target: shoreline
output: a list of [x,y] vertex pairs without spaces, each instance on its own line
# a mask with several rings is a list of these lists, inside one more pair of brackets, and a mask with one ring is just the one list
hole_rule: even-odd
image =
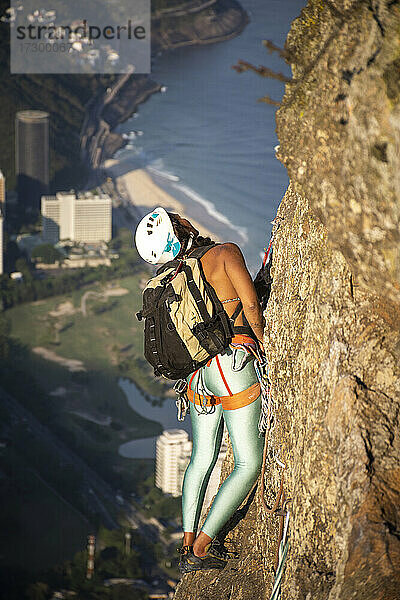
[[110,159],[105,162],[103,166],[108,176],[113,179],[115,188],[129,203],[127,208],[129,211],[129,204],[131,205],[135,212],[134,217],[137,221],[155,207],[160,206],[166,210],[177,213],[191,222],[195,228],[199,230],[200,234],[206,237],[209,236],[215,241],[220,241],[218,234],[214,231],[205,223],[192,215],[185,205],[157,184],[145,168],[132,168],[124,172],[119,172],[121,163],[116,159]]
[[[190,194],[174,185],[167,185],[148,169],[131,167],[126,173],[115,174],[116,166],[119,162],[115,157],[117,151],[123,149],[128,142],[123,136],[115,131],[118,126],[128,121],[137,110],[139,105],[145,102],[154,94],[162,92],[162,85],[151,79],[150,75],[133,75],[125,73],[108,90],[93,98],[86,107],[86,113],[80,136],[81,140],[81,159],[88,163],[90,173],[86,188],[101,185],[105,174],[113,179],[115,189],[122,198],[130,218],[136,221],[154,207],[159,206],[178,213],[192,222],[201,235],[220,241],[222,230],[218,234],[218,226],[220,222],[230,226],[225,216],[215,211],[209,202],[194,201]],[[165,23],[162,36],[155,27],[152,42],[152,57],[162,52],[185,46],[212,44],[228,40],[240,34],[249,22],[249,16],[237,0],[205,0],[199,3],[194,0],[193,6],[187,10],[167,11],[164,17]],[[220,11],[218,18],[210,19],[207,13],[210,6],[218,6]],[[183,20],[192,13],[196,13],[196,26]],[[240,236],[232,225],[232,236],[235,241],[240,241]],[[161,14],[155,18],[153,22],[161,22]]]
[[[112,159],[115,153],[127,144],[121,135],[115,132],[115,128],[126,121],[136,112],[139,105],[149,99],[153,94],[161,91],[162,85],[152,80],[149,75],[132,75],[132,73],[125,73],[118,78],[114,85],[91,99],[86,106],[86,112],[80,134],[80,145],[81,159],[88,164],[90,174],[88,186],[93,187],[93,180],[98,180],[102,165],[108,159]],[[185,46],[213,44],[229,40],[240,34],[249,22],[249,17],[237,0],[213,0],[213,2],[206,1],[194,11],[178,11],[176,15],[172,13],[164,17],[166,27],[161,33],[155,27],[152,45],[152,57],[162,52]],[[207,14],[201,14],[212,5],[219,6],[221,12],[217,20],[210,20]],[[191,16],[191,12],[196,12],[196,27],[183,22],[186,17]],[[151,22],[160,21],[160,15]]]

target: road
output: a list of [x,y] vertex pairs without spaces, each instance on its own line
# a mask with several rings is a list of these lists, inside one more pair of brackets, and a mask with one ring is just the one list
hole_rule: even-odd
[[95,178],[89,177],[88,188],[92,187],[98,183],[98,175],[97,170],[100,166],[104,141],[110,132],[110,128],[107,122],[102,119],[102,114],[105,107],[114,100],[120,90],[128,80],[134,71],[134,67],[130,65],[128,72],[120,75],[111,87],[108,88],[104,93],[92,100],[86,105],[85,118],[80,132],[81,144],[81,159],[87,161],[91,170],[91,175]]

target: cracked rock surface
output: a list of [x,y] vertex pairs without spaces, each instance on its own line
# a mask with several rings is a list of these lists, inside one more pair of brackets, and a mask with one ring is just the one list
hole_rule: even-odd
[[[267,308],[265,339],[277,422],[270,438],[266,478],[266,500],[271,506],[283,474],[286,498],[290,498],[290,547],[283,584],[283,597],[292,600],[400,600],[400,439],[399,435],[400,375],[400,2],[391,0],[311,0],[293,24],[286,43],[294,78],[287,86],[276,120],[280,145],[278,157],[287,168],[291,182],[278,211],[280,225],[274,243],[272,294]],[[265,513],[257,489],[244,505],[229,534],[240,555],[223,572],[211,571],[185,576],[176,591],[176,600],[268,599],[271,591],[279,518]],[[223,471],[224,478],[234,465],[230,452]],[[273,454],[286,464],[284,475]]]

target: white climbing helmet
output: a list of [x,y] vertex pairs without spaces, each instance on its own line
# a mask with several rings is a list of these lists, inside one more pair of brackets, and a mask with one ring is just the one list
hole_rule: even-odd
[[172,223],[165,209],[161,207],[157,207],[151,212],[142,218],[137,227],[135,235],[135,243],[138,252],[143,259],[151,264],[163,264],[175,258],[179,253],[181,249],[181,245],[174,231]]

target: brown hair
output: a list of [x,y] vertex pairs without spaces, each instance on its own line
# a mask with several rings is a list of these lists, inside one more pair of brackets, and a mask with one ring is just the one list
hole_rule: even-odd
[[194,236],[193,237],[192,249],[193,248],[210,245],[214,243],[210,237],[202,237],[190,222],[190,227],[184,225],[179,219],[179,215],[173,213],[167,212],[170,218],[176,235],[181,243],[182,248],[178,256],[184,255],[189,242],[190,237]]

